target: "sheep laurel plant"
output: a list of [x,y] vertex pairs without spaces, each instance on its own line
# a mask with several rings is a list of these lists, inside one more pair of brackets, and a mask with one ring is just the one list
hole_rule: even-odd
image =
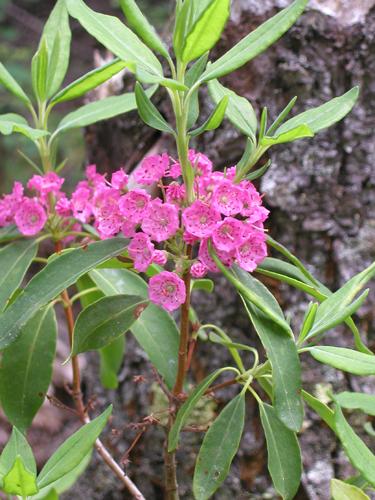
[[[289,118],[295,98],[270,125],[265,107],[259,122],[250,102],[218,82],[220,78],[239,69],[281,37],[303,13],[308,0],[296,0],[216,60],[208,54],[222,34],[230,12],[230,0],[177,0],[172,50],[161,40],[133,0],[119,0],[127,22],[92,11],[82,0],[58,0],[45,26],[30,68],[34,97],[29,97],[2,64],[0,68],[0,83],[24,104],[25,117],[12,113],[0,115],[0,131],[4,134],[21,133],[35,143],[41,160],[24,159],[37,171],[27,183],[27,192],[19,182],[0,201],[1,248],[0,253],[0,346],[1,350],[0,395],[2,409],[14,429],[0,457],[0,490],[18,498],[55,498],[77,480],[89,461],[93,447],[133,498],[145,497],[98,438],[112,413],[110,406],[94,419],[82,393],[78,356],[90,350],[100,352],[102,384],[107,388],[117,387],[117,373],[124,356],[124,335],[130,330],[155,368],[168,402],[165,445],[165,499],[178,499],[176,449],[183,447],[183,432],[201,398],[231,384],[236,394],[209,425],[198,451],[192,483],[192,495],[199,500],[211,498],[224,482],[240,444],[244,428],[247,397],[256,399],[268,449],[268,468],[276,492],[285,499],[293,499],[301,481],[302,466],[298,435],[303,424],[305,403],[318,415],[338,438],[358,475],[353,480],[332,480],[333,498],[368,498],[364,490],[375,486],[375,456],[350,426],[342,409],[355,409],[374,416],[375,396],[357,393],[332,394],[330,407],[302,388],[300,356],[311,356],[320,363],[358,376],[375,375],[375,357],[364,344],[352,318],[369,293],[362,290],[375,273],[375,263],[348,281],[343,287],[333,293],[313,276],[296,256],[266,233],[264,227],[268,212],[252,182],[270,166],[259,161],[270,148],[309,137],[341,120],[352,108],[358,96],[357,88],[318,107]],[[70,197],[61,190],[64,179],[58,175],[66,163],[57,163],[58,140],[63,132],[137,109],[144,123],[174,138],[177,152],[175,160],[167,153],[144,158],[131,183],[121,168],[108,180],[91,166]],[[57,329],[55,305],[64,306],[71,349],[72,385],[71,394],[82,426],[57,449],[39,472],[25,434],[41,406],[49,386],[55,356]],[[196,288],[212,292],[213,282],[205,276],[208,271],[222,273],[242,300],[245,311],[265,350],[260,353],[250,344],[239,344],[217,325],[208,324],[191,308],[190,299]],[[208,157],[189,148],[190,139],[218,127],[225,118],[247,138],[247,147],[236,166],[215,173]],[[70,57],[69,14],[116,57],[109,63],[90,72],[61,89]],[[82,96],[125,68],[134,74],[135,91],[86,104],[65,116],[54,131],[49,128],[49,118],[56,105]],[[274,296],[252,272],[289,284],[313,297],[298,331],[293,331]],[[211,373],[198,383],[188,373],[199,342],[217,343],[230,353],[234,362]],[[353,344],[345,348],[319,344],[327,331],[344,322],[353,334]],[[168,94],[175,119],[169,124],[150,99],[159,88]],[[207,85],[214,110],[204,122],[199,116],[199,91]],[[47,259],[38,253],[41,242],[52,241],[55,251]],[[34,276],[24,285],[25,274],[34,262]],[[159,194],[152,197],[147,185],[159,185]],[[81,312],[74,318],[73,304],[81,303]],[[179,328],[172,313],[180,308]],[[269,247],[281,258],[266,257]]]

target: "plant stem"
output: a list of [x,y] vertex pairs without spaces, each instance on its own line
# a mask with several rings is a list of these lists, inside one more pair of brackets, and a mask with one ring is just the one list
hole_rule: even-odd
[[[113,458],[101,441],[98,438],[95,443],[95,447],[102,459],[121,481],[132,496],[137,500],[145,500],[143,495],[129,477],[127,477],[121,467]],[[90,422],[90,418],[85,407],[81,390],[81,382],[79,361],[77,356],[72,356],[71,362],[72,362],[73,379],[72,388],[72,395],[78,415],[82,422],[86,424]],[[63,301],[66,320],[68,328],[69,340],[70,346],[72,348],[74,327],[74,318],[71,299],[66,289],[60,294]],[[58,240],[55,244],[55,249],[58,254],[62,249],[62,243]]]
[[[189,341],[189,318],[190,302],[191,290],[190,292],[191,284],[191,276],[190,271],[187,271],[183,277],[186,289],[186,299],[181,308],[180,344],[179,345],[177,375],[175,385],[173,389],[173,394],[178,397],[183,391],[183,386],[186,374],[188,345]],[[188,259],[191,259],[192,255],[192,247],[188,244],[186,251]]]

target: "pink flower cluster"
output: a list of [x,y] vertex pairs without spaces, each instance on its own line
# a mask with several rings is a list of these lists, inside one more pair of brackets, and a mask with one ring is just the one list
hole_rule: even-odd
[[[179,276],[189,267],[194,278],[204,277],[208,271],[219,272],[210,252],[210,244],[218,257],[227,267],[235,263],[251,273],[267,254],[263,224],[268,216],[268,211],[262,204],[262,198],[250,181],[235,182],[236,168],[232,167],[223,172],[214,171],[211,161],[204,155],[191,150],[188,156],[195,174],[194,187],[195,202],[186,204],[185,189],[181,176],[181,166],[166,154],[149,156],[144,160],[131,178],[121,169],[113,173],[110,182],[91,165],[86,168],[86,180],[80,181],[69,199],[61,190],[64,180],[54,173],[33,176],[27,184],[28,189],[36,196],[26,197],[21,183],[15,183],[12,193],[0,199],[0,227],[15,223],[24,236],[32,236],[41,231],[49,220],[60,220],[60,228],[79,231],[84,224],[91,224],[102,239],[123,235],[131,240],[127,249],[137,271],[145,272],[152,263],[170,267],[174,261],[175,272],[163,271],[149,280],[149,298],[169,311],[173,311],[185,301],[186,292],[184,282]],[[192,245],[193,249],[193,259],[187,263],[180,255],[184,244]],[[150,185],[159,185],[163,197],[152,196]]]

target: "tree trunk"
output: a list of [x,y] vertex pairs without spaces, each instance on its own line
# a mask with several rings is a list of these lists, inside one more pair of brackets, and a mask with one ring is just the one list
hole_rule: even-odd
[[[374,145],[375,81],[375,9],[373,0],[315,0],[293,29],[267,52],[224,80],[229,87],[252,101],[256,109],[267,106],[272,119],[295,94],[299,97],[294,112],[299,112],[345,92],[358,83],[361,87],[361,98],[353,112],[342,122],[314,138],[273,148],[270,154],[272,166],[259,185],[272,214],[268,226],[271,235],[294,251],[325,284],[334,289],[375,259],[375,149]],[[90,128],[87,132],[89,160],[106,169],[115,169],[125,164],[130,170],[150,148],[162,149],[170,147],[168,140],[143,126],[135,113]],[[329,500],[329,480],[333,477],[346,478],[352,472],[333,436],[314,414],[307,410],[306,424],[301,436],[305,473],[298,498]],[[159,390],[149,390],[153,375],[146,358],[133,339],[129,339],[120,388],[110,396],[116,404],[113,427],[124,432],[118,452],[123,452],[137,433],[127,425],[156,410],[160,397]],[[256,407],[250,399],[248,405],[247,424],[240,451],[229,476],[215,499],[263,499],[266,493],[275,498],[266,469],[266,453]],[[233,290],[221,278],[217,278],[216,294],[196,297],[195,302],[203,320],[220,323],[237,341],[257,342]],[[162,451],[163,431],[152,427],[141,439],[138,446],[130,456],[129,471],[148,499],[162,498]],[[288,2],[281,0],[234,0],[231,19],[217,53],[222,53]],[[374,382],[363,378],[359,381],[313,362],[304,355],[304,387],[324,395],[331,386],[336,392],[347,388],[374,392]],[[227,122],[221,130],[205,134],[195,146],[213,159],[218,168],[235,164],[241,156],[244,141]],[[75,498],[105,499],[124,498],[103,466],[95,463],[84,477]],[[182,498],[191,499],[190,483],[195,457],[202,434],[184,434],[184,447],[178,455]],[[290,316],[297,332],[308,299],[286,286],[267,281]],[[201,345],[192,368],[197,381],[225,361],[225,351],[218,347]],[[359,315],[361,331],[371,347],[375,349],[374,323],[375,294],[373,289]],[[88,394],[97,394],[99,402],[104,401],[104,392],[97,382],[97,364],[93,356],[84,373]],[[352,337],[348,329],[338,329],[327,336],[327,344],[353,346]],[[231,391],[220,393],[221,400],[205,405],[203,421],[219,408]],[[143,374],[150,383],[134,383],[133,376]],[[169,114],[169,103],[160,101],[165,114]],[[353,421],[360,432],[363,422]],[[210,107],[204,104],[205,113]]]

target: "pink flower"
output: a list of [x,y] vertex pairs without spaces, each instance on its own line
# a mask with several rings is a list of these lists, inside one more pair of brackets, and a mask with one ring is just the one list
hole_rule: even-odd
[[242,211],[243,205],[242,199],[243,195],[242,189],[238,187],[228,180],[224,180],[215,190],[213,194],[212,201],[212,206],[226,216],[236,215]]
[[167,254],[165,251],[161,250],[155,250],[153,256],[152,262],[158,265],[163,266],[166,264],[168,259]]
[[47,220],[47,215],[44,209],[40,203],[34,199],[24,198],[15,215],[15,222],[19,230],[23,235],[28,236],[32,236],[38,233],[43,229],[45,224]]
[[201,153],[197,153],[195,150],[189,150],[188,156],[190,161],[198,176],[207,176],[211,174],[213,165],[212,164],[208,157]]
[[117,190],[104,185],[103,185],[96,188],[93,198],[93,212],[95,216],[103,218],[111,216],[118,213],[119,202],[120,196],[120,192]]
[[64,182],[64,179],[60,177],[54,172],[50,172],[43,176],[35,175],[28,181],[27,186],[29,189],[37,191],[40,195],[43,201],[45,201],[49,193],[57,194],[61,188]]
[[208,247],[208,241],[209,240],[205,239],[200,244],[198,256],[200,261],[206,268],[212,272],[218,272],[219,270],[214,260],[209,252]]
[[97,172],[96,166],[95,164],[91,164],[86,167],[86,176],[92,186],[93,185],[95,187],[106,184],[105,183],[105,176],[98,173]]
[[60,199],[56,202],[55,209],[57,214],[63,217],[68,217],[71,215],[72,211],[72,205],[71,203],[65,195],[64,195],[60,197]]
[[106,239],[115,236],[119,232],[123,222],[121,217],[117,214],[113,214],[106,217],[100,218],[97,221],[97,228],[100,235],[102,239]]
[[92,206],[90,201],[91,193],[90,189],[84,187],[80,187],[72,193],[71,205],[74,217],[83,223],[88,223],[89,219],[92,214]]
[[147,157],[143,160],[139,168],[135,171],[134,176],[136,180],[139,184],[146,185],[150,185],[154,183],[159,181],[166,173],[167,169],[169,165],[169,158],[168,154],[164,153],[163,155],[155,155]]
[[145,272],[153,260],[154,250],[154,246],[147,235],[143,233],[137,233],[132,240],[128,247],[129,255],[134,261],[134,268],[140,272]]
[[12,193],[4,196],[2,200],[0,200],[0,227],[4,227],[13,223],[15,214],[18,209],[24,198],[23,196],[24,190],[22,184],[16,181],[13,186]]
[[262,223],[268,218],[270,211],[263,206],[254,206],[251,214],[248,215],[248,217],[247,221],[254,224],[258,223]]
[[199,200],[193,202],[191,206],[185,209],[182,216],[183,223],[187,231],[194,236],[201,238],[210,237],[217,224],[221,219],[220,214],[216,210]]
[[136,225],[132,220],[126,219],[123,222],[121,230],[123,234],[126,238],[130,238],[136,235]]
[[167,173],[168,176],[173,178],[176,179],[182,175],[182,171],[180,163],[177,162],[177,163],[172,164],[168,172]]
[[265,241],[265,236],[262,232],[254,230],[251,236],[240,246],[236,250],[236,260],[239,266],[248,272],[252,272],[256,269],[257,265],[261,263],[267,255],[267,247]]
[[176,182],[172,182],[171,184],[166,187],[166,199],[168,203],[176,204],[176,205],[180,206],[184,200],[185,198],[185,187],[184,185],[180,185]]
[[208,270],[207,266],[202,263],[203,262],[196,261],[191,267],[191,273],[192,277],[197,279],[202,278],[207,275]]
[[145,190],[141,189],[134,189],[129,192],[120,198],[119,203],[119,210],[122,215],[130,219],[136,223],[140,222],[143,218],[147,209],[151,197]]
[[152,277],[149,282],[149,294],[150,300],[156,304],[161,306],[169,312],[171,312],[179,308],[186,300],[186,292],[185,285],[182,279],[172,272],[164,271],[163,272]]
[[244,228],[244,224],[240,221],[231,217],[227,217],[220,223],[219,223],[212,235],[212,239],[214,244],[217,249],[229,252],[237,247],[241,244],[243,240]]
[[128,182],[128,176],[123,169],[120,169],[112,174],[111,181],[111,183],[112,187],[119,190],[123,190],[126,186]]
[[183,239],[185,243],[186,243],[189,245],[193,245],[199,241],[199,238],[198,238],[187,231],[184,231],[183,235]]
[[159,242],[167,240],[173,236],[179,227],[178,209],[174,205],[167,203],[162,203],[160,199],[156,199],[150,202],[142,223],[142,230],[150,236],[155,241]]

